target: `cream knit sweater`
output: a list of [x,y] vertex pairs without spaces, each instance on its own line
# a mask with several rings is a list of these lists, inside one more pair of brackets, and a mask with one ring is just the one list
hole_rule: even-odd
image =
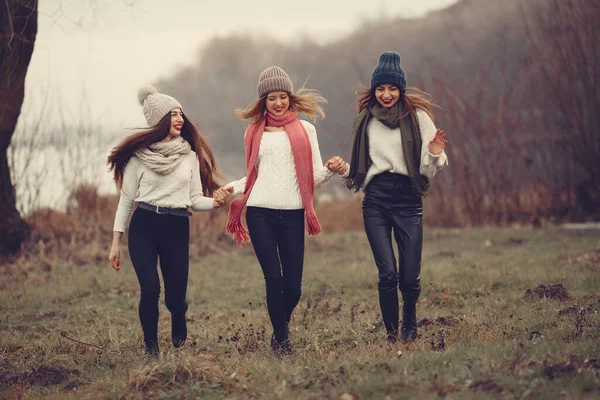
[[[408,175],[408,172],[402,148],[402,144],[400,128],[392,129],[388,128],[376,119],[372,118],[369,122],[367,128],[367,132],[369,143],[369,154],[372,164],[367,172],[363,188],[364,189],[375,175],[388,171],[396,174]],[[417,109],[417,114],[422,140],[420,173],[431,179],[440,170],[448,165],[447,153],[443,152],[437,156],[429,153],[428,148],[429,143],[434,137],[437,130],[433,122],[426,112]]]
[[[304,207],[298,185],[291,146],[286,131],[269,132],[265,131],[261,140],[257,163],[258,175],[246,205],[251,206],[285,210],[302,209]],[[308,134],[311,145],[315,188],[324,187],[330,180],[334,173],[330,171],[323,164],[319,148],[316,129],[310,122],[300,120]],[[246,177],[229,183],[225,186],[233,186],[234,190],[233,194],[243,194],[246,182]]]
[[160,175],[150,170],[135,156],[131,157],[124,170],[123,183],[114,223],[114,231],[124,233],[133,209],[134,202],[143,202],[157,206],[173,208],[191,208],[195,211],[213,210],[213,199],[203,195],[199,169],[199,164],[195,151],[190,151],[179,165],[168,174]]

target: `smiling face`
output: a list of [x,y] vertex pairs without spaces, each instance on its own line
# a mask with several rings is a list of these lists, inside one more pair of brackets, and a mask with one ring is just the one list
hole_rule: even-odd
[[266,107],[267,111],[276,116],[280,116],[284,114],[289,108],[290,102],[288,93],[284,91],[269,92],[266,98]]
[[377,86],[375,90],[375,96],[378,102],[384,107],[391,107],[396,104],[400,96],[400,91],[398,87],[392,84],[382,84]]
[[171,124],[168,136],[166,139],[169,140],[174,138],[180,136],[181,132],[184,122],[183,113],[180,108],[175,108],[170,112],[171,118]]

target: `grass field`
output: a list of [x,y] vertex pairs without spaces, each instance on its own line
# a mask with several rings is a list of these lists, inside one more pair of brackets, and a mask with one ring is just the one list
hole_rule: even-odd
[[308,239],[302,300],[295,313],[290,329],[294,355],[281,360],[272,354],[268,342],[272,332],[264,304],[264,280],[250,248],[207,256],[191,265],[189,290],[189,340],[183,349],[173,349],[170,343],[170,319],[161,297],[160,340],[162,354],[158,361],[148,359],[141,351],[141,333],[137,313],[139,286],[128,261],[118,274],[106,264],[77,265],[46,265],[25,275],[0,276],[0,391],[2,398],[87,398],[91,399],[214,398],[342,399],[465,398],[566,399],[600,398],[600,240],[598,236],[570,236],[553,227],[539,229],[426,230],[422,279],[423,291],[418,305],[419,337],[415,343],[390,345],[386,341],[377,299],[377,273],[363,232],[336,233]]

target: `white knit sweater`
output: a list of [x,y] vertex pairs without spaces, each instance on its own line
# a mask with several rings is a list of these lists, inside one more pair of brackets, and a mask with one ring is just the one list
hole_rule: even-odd
[[[265,131],[261,140],[257,161],[258,175],[246,205],[274,209],[291,210],[304,208],[298,184],[291,145],[287,133],[283,131],[271,132]],[[315,127],[309,122],[302,120],[301,122],[308,134],[311,145],[315,188],[324,187],[334,174],[324,166],[321,156]],[[229,183],[225,186],[234,186],[234,195],[243,193],[246,182],[246,177]]]
[[[402,142],[400,128],[392,129],[388,128],[376,119],[372,118],[369,122],[367,128],[367,132],[369,144],[369,154],[372,164],[367,172],[363,188],[366,188],[371,179],[376,175],[387,171],[408,176],[408,173],[402,147]],[[429,143],[434,137],[437,130],[433,122],[426,112],[417,109],[417,114],[422,140],[420,173],[431,179],[440,170],[448,165],[447,153],[443,152],[437,156],[429,153],[428,148]]]
[[134,202],[143,202],[157,206],[173,208],[191,208],[195,211],[209,210],[213,209],[213,199],[203,195],[199,169],[199,164],[195,151],[190,151],[176,168],[168,174],[160,175],[147,168],[136,156],[131,157],[124,170],[122,189],[114,223],[114,231],[124,233],[133,209]]

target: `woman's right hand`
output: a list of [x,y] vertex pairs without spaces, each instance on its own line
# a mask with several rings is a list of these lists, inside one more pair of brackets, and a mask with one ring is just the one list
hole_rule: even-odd
[[331,158],[331,159],[327,161],[326,166],[329,170],[340,175],[344,175],[346,173],[347,167],[346,163],[344,161],[341,157],[337,156],[336,156]]
[[109,260],[110,261],[112,266],[116,271],[120,271],[120,244],[113,244],[110,251]]

